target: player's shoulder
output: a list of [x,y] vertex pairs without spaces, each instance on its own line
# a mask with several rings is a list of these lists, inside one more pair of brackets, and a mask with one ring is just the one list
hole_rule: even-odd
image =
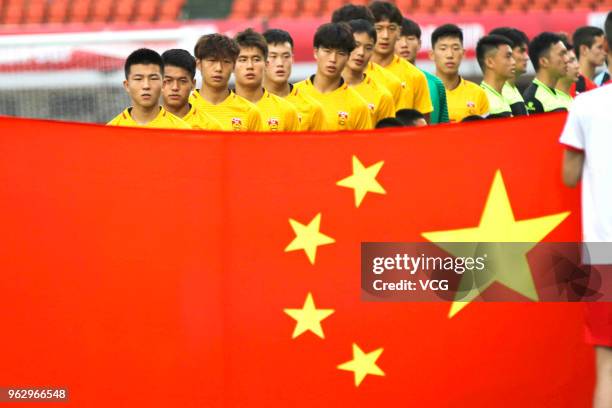
[[130,117],[129,108],[126,108],[112,119],[108,122],[107,121],[106,125],[111,126],[117,126],[130,121]]
[[233,92],[229,95],[229,101],[233,106],[242,110],[246,112],[253,110],[257,111],[261,110],[256,105],[245,98],[240,96]]
[[474,82],[468,80],[462,79],[462,84],[465,89],[476,93],[485,93],[484,89],[478,84]]
[[352,109],[359,110],[365,110],[369,112],[369,108],[367,102],[360,93],[351,87],[346,86],[345,93],[346,91],[345,97],[346,95],[346,102],[350,105]]
[[594,105],[605,102],[607,106],[612,99],[612,84],[606,84],[608,85],[603,85],[587,92],[580,93],[575,99],[575,103],[578,103],[582,105],[587,104],[592,104]]
[[405,59],[398,56],[398,60],[400,61],[400,65],[403,70],[409,75],[415,78],[426,80],[426,76],[425,76],[424,72],[419,69],[413,64]]
[[165,110],[163,110],[163,114],[166,122],[173,128],[178,129],[192,129],[192,127],[189,123],[175,115]]

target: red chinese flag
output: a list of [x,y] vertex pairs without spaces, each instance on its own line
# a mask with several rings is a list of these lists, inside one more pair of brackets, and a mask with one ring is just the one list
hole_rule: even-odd
[[589,407],[593,382],[592,349],[584,344],[581,304],[473,302],[451,312],[451,303],[398,303],[366,302],[361,299],[360,242],[424,242],[428,233],[478,227],[486,208],[511,208],[510,217],[489,216],[488,231],[496,231],[496,223],[555,219],[540,235],[543,241],[575,241],[579,239],[578,193],[562,186],[560,179],[561,148],[557,141],[565,116],[549,116],[359,134],[261,135],[222,135],[129,129],[5,119],[0,122],[0,171],[2,296],[0,304],[4,319],[2,386],[66,386],[70,391],[71,406],[300,407],[407,405],[422,407]]

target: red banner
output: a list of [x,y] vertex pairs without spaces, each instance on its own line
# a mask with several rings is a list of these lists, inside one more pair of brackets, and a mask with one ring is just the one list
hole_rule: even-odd
[[[583,341],[582,305],[557,303],[471,303],[451,310],[451,303],[370,303],[360,299],[360,242],[412,242],[433,239],[436,233],[487,225],[502,237],[514,223],[541,219],[554,220],[545,230],[528,229],[536,241],[574,241],[580,239],[579,192],[561,186],[561,149],[557,140],[566,116],[557,115],[420,128],[348,133],[234,135],[123,128],[4,118],[0,119],[0,243],[2,335],[0,342],[3,352],[0,387],[63,387],[69,390],[69,406],[82,407],[299,407],[411,405],[421,407],[589,407],[593,383],[593,352]],[[505,209],[506,218],[483,216],[491,202]]]

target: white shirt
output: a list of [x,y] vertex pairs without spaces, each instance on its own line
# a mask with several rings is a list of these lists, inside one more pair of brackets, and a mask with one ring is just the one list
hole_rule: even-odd
[[612,85],[607,85],[582,94],[575,99],[568,117],[560,139],[561,143],[569,147],[584,152],[585,157],[582,175],[582,229],[584,242],[612,242]]

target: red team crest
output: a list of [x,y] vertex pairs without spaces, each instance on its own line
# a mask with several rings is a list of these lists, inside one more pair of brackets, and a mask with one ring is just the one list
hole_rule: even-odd
[[235,130],[241,130],[242,128],[242,122],[240,118],[238,118],[234,117],[233,119],[232,117],[232,128]]
[[272,118],[267,121],[270,130],[273,131],[278,131],[279,125],[279,120],[275,118]]
[[338,121],[339,125],[343,126],[345,125],[348,118],[348,113],[343,111],[339,111],[338,114]]

